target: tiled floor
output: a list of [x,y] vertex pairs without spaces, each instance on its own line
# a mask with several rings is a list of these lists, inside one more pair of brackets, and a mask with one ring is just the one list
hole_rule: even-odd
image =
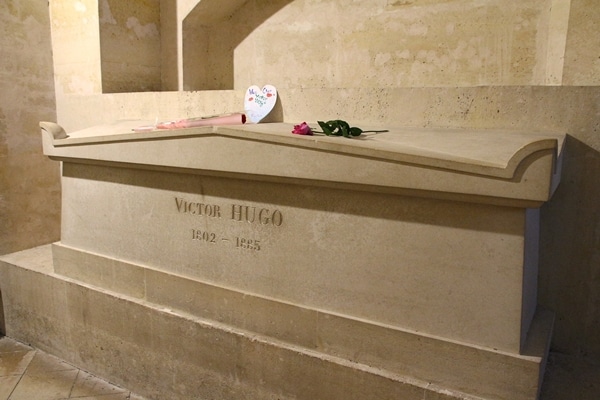
[[8,338],[0,336],[0,400],[57,400],[68,399],[91,400],[144,400],[143,398],[134,394],[127,390],[108,383],[57,358]]

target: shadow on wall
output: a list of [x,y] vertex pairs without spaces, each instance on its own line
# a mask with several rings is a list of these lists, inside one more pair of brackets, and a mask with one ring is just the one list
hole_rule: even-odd
[[562,179],[553,199],[542,208],[541,247],[539,281],[539,303],[556,312],[556,318],[552,350],[600,360],[600,279],[600,163],[600,153],[569,135],[567,139]]
[[[275,0],[267,2],[258,2],[254,1],[241,4],[241,0],[201,1],[188,15],[184,20],[182,28],[183,32],[183,78],[184,90],[229,90],[234,89],[234,50],[250,33],[293,0]],[[233,14],[228,15],[228,11]]]

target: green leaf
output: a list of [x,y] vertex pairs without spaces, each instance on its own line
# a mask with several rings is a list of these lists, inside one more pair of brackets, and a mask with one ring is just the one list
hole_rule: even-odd
[[351,127],[346,121],[342,120],[331,120],[326,122],[322,121],[317,121],[322,130],[325,135],[330,136],[343,136],[349,138],[360,136],[364,132],[361,128],[355,127]]
[[362,134],[363,130],[357,127],[352,127],[350,130],[350,134],[354,137],[360,136]]
[[349,131],[348,127],[344,125],[340,125],[340,129],[344,137],[348,137],[349,135]]
[[328,123],[326,123],[322,121],[317,121],[319,125],[323,131],[324,134],[328,136],[333,134],[333,133]]

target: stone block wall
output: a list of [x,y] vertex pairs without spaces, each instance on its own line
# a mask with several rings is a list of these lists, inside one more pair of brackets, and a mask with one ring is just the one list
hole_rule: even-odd
[[[548,58],[549,33],[557,24],[550,20],[549,2],[530,0],[478,2],[467,0],[443,1],[387,1],[375,0],[358,2],[336,1],[299,1],[281,0],[266,2],[252,0],[241,6],[231,17],[225,16],[215,21],[200,18],[207,2],[203,0],[184,20],[184,88],[188,90],[245,88],[254,83],[268,82],[278,87],[418,87],[546,84],[546,64],[556,61]],[[567,19],[569,14],[563,13],[554,19]]]
[[45,2],[26,2],[10,0],[0,2],[0,57],[2,61],[0,71],[0,255],[54,241],[59,238],[60,210],[60,195],[59,172],[57,165],[46,158],[42,153],[38,123],[42,120],[56,120],[56,105],[54,88],[48,7]]
[[161,90],[161,68],[160,5],[159,0],[127,2],[115,0],[101,0],[99,10],[100,34],[100,47],[102,78],[102,89],[103,93],[122,92],[151,91]]

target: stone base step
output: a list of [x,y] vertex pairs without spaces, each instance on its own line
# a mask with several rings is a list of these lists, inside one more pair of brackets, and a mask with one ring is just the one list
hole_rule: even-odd
[[[221,307],[218,313],[229,314],[229,320],[220,322],[210,310],[193,304],[186,310],[182,302],[150,300],[147,295],[138,298],[54,273],[51,245],[0,257],[0,291],[4,306],[7,335],[46,351],[89,371],[150,398],[165,399],[213,398],[218,399],[358,399],[362,400],[375,399],[535,399],[540,385],[553,319],[552,313],[537,312],[524,355],[514,355],[425,336],[313,310],[295,309],[290,305],[269,304],[272,300],[246,296],[247,308],[239,310],[234,294],[223,288],[209,288],[206,284],[162,273],[155,281],[200,293],[220,291],[221,304],[216,300],[205,304]],[[297,337],[288,332],[277,334],[277,325],[267,329],[271,320],[281,323],[287,318],[300,318]],[[253,324],[243,322],[242,311],[246,312]],[[157,272],[145,269],[146,277]]]

